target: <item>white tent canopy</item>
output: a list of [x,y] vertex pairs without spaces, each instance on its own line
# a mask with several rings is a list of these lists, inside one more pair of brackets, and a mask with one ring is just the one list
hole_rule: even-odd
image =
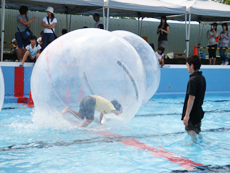
[[[45,10],[48,6],[52,6],[54,8],[54,12],[64,13],[69,14],[88,14],[86,15],[92,14],[92,11],[98,9],[103,9],[103,17],[104,15],[104,0],[1,0],[2,18],[1,25],[2,23],[1,32],[1,61],[3,61],[3,55],[4,35],[4,24],[5,12],[5,8],[14,9],[18,9],[21,7],[20,6],[24,5],[28,6],[29,10],[36,11],[45,11]],[[67,19],[66,22],[68,21]]]
[[110,16],[115,16],[134,17],[140,17],[138,16],[145,17],[157,17],[165,15],[185,14],[186,10],[185,6],[182,6],[168,3],[157,0],[107,0],[105,3],[105,8],[109,8],[110,14]]
[[25,5],[28,6],[29,10],[36,11],[45,11],[45,10],[48,6],[52,6],[54,8],[54,12],[64,13],[71,14],[80,14],[91,11],[96,9],[101,8],[104,6],[104,0],[7,0],[5,1],[6,5],[6,8],[19,9],[21,5]]
[[[186,8],[187,14],[191,14],[191,21],[204,21],[202,22],[209,21],[229,21],[230,19],[230,6],[221,3],[208,0],[190,0],[179,3],[176,3],[179,5],[186,6]],[[172,16],[168,17],[171,19],[182,20],[183,22],[184,18],[182,15],[177,15],[179,16]]]
[[[186,43],[187,55],[188,57],[189,49],[190,29],[190,21],[196,21],[200,23],[201,21],[204,22],[208,22],[213,21],[211,22],[224,21],[229,21],[230,19],[230,6],[217,2],[216,2],[209,0],[190,0],[179,3],[176,3],[179,5],[186,6],[187,16],[181,15],[168,16],[168,19],[184,21],[187,17],[188,15],[189,21],[189,25],[188,30],[186,33]],[[200,44],[201,34],[199,33],[198,36],[198,45]],[[199,32],[200,32],[200,24],[199,26]]]

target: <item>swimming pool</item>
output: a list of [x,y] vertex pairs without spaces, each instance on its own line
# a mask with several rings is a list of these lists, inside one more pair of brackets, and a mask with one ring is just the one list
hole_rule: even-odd
[[[230,93],[226,94],[206,94],[205,101],[203,107],[206,113],[202,123],[202,131],[197,143],[193,143],[190,138],[185,132],[183,123],[180,119],[184,100],[184,95],[156,95],[147,103],[142,106],[138,113],[130,122],[120,129],[114,129],[109,131],[81,130],[56,121],[46,117],[42,120],[32,116],[33,112],[33,108],[28,108],[26,105],[14,103],[7,103],[3,105],[3,109],[0,115],[0,172],[169,172],[183,170],[189,170],[198,166],[197,171],[211,168],[201,166],[214,165],[213,169],[218,169],[219,172],[226,172],[230,170],[228,166],[230,163]],[[44,123],[46,119],[48,123]]]

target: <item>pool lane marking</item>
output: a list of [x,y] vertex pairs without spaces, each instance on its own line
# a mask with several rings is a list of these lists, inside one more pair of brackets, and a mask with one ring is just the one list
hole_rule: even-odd
[[[118,141],[124,145],[136,147],[137,150],[148,150],[152,156],[157,157],[161,157],[165,158],[169,161],[176,164],[180,165],[182,167],[187,170],[190,170],[196,167],[197,166],[204,166],[203,164],[199,163],[197,163],[189,159],[172,152],[168,152],[162,147],[159,149],[152,147],[133,138],[122,138]],[[122,137],[121,135],[109,133],[99,133],[99,135],[112,138],[117,137]]]

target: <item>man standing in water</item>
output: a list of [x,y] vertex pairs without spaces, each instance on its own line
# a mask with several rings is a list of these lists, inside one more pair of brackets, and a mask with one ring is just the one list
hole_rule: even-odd
[[185,126],[185,129],[190,136],[194,139],[196,138],[196,134],[199,134],[201,130],[201,121],[204,115],[204,111],[202,110],[202,106],[205,94],[206,88],[206,81],[201,71],[199,71],[201,64],[201,62],[198,56],[194,55],[187,58],[186,63],[188,71],[191,75],[187,85],[186,97],[185,98],[182,116],[182,119]]

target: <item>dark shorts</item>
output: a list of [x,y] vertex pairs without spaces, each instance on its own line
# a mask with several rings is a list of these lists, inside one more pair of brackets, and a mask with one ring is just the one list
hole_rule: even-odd
[[94,113],[95,109],[96,101],[93,97],[89,96],[87,96],[83,98],[80,104],[80,108],[79,113],[82,119],[86,118],[88,121],[88,119],[90,120],[94,120]]
[[36,60],[36,56],[33,60],[30,55],[29,57],[28,55],[27,60],[27,62],[34,62],[35,64]]
[[30,45],[30,43],[29,39],[24,40],[21,35],[22,34],[18,32],[16,33],[16,37],[17,43],[19,48],[23,48],[24,47],[25,48],[29,43]]
[[189,126],[185,126],[185,130],[187,131],[191,131],[192,130],[196,132],[198,135],[200,133],[201,129],[201,122],[197,124],[193,125],[189,120],[188,125]]
[[208,48],[209,55],[210,60],[212,58],[216,58],[216,56],[217,44],[209,46],[208,45],[209,49]]

